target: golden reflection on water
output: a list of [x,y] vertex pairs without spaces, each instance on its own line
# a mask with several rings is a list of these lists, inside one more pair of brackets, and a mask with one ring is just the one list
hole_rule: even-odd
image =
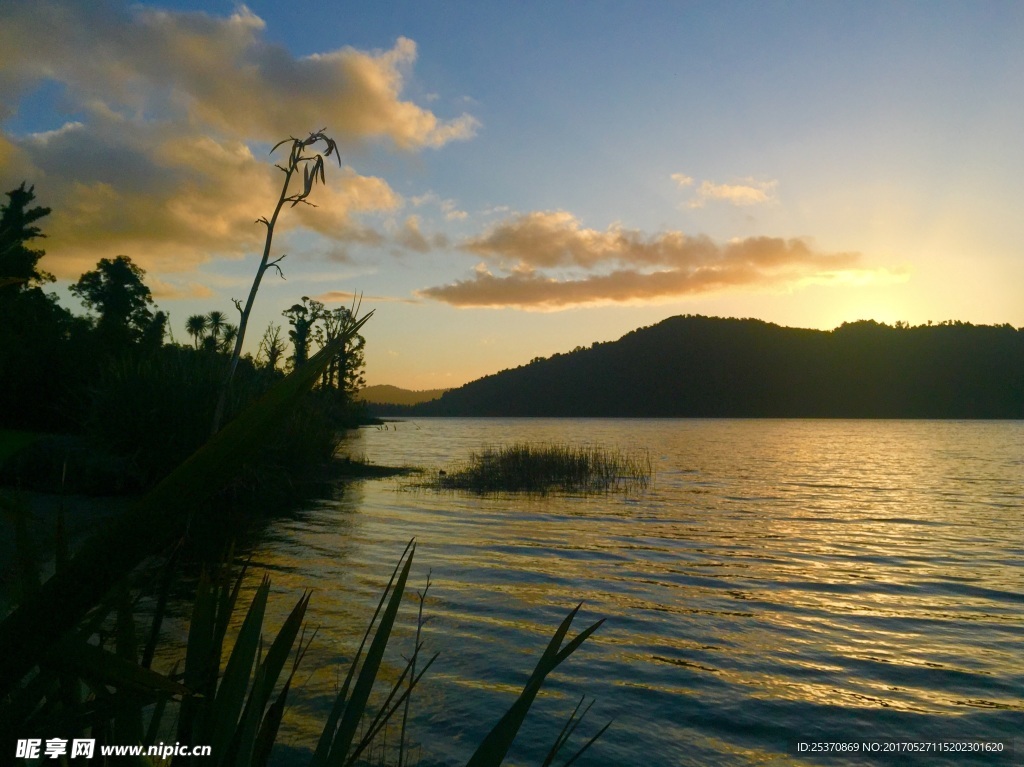
[[[608,623],[558,673],[552,696],[587,691],[618,722],[606,736],[610,754],[641,737],[656,754],[676,756],[675,738],[690,738],[708,763],[753,764],[780,758],[785,741],[813,721],[816,731],[867,737],[931,735],[943,722],[988,711],[988,720],[972,720],[972,735],[1006,736],[1012,729],[1001,713],[1022,711],[1024,656],[1018,639],[1024,624],[1024,551],[1020,540],[1024,471],[1015,445],[1024,444],[1024,425],[945,422],[695,421],[585,421],[572,424],[577,441],[650,451],[658,475],[648,492],[623,496],[522,498],[410,492],[395,480],[354,482],[333,498],[275,526],[254,552],[255,564],[269,570],[288,608],[305,587],[314,588],[309,621],[321,629],[290,731],[298,742],[317,733],[325,705],[406,540],[418,538],[415,591],[431,570],[433,583],[426,601],[428,649],[443,652],[417,704],[428,727],[419,734],[443,759],[463,753],[442,738],[468,725],[467,740],[511,701],[557,622],[578,600],[586,603],[579,623],[607,615]],[[380,463],[440,467],[497,441],[560,441],[566,429],[564,421],[419,421],[419,429],[361,432],[348,449]],[[416,624],[411,593],[396,640],[408,643]],[[386,677],[396,677],[402,660],[399,651],[387,661]],[[737,716],[748,709],[760,712],[757,725]],[[889,712],[869,728],[873,712]]]

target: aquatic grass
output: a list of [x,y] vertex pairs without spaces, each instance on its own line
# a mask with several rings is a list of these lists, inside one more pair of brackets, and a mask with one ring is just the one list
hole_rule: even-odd
[[479,493],[516,492],[545,494],[552,491],[570,493],[603,493],[647,488],[652,476],[652,465],[647,451],[626,451],[598,446],[555,443],[514,443],[471,453],[467,462],[441,471],[419,485],[439,490],[463,490]]

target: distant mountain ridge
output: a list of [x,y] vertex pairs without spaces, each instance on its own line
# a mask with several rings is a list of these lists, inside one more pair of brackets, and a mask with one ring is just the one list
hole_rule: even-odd
[[833,417],[878,418],[1024,418],[1024,329],[953,322],[912,327],[901,323],[891,326],[870,321],[846,323],[832,331],[790,328],[752,319],[727,319],[688,315],[671,317],[655,325],[633,331],[614,342],[598,343],[490,375],[449,391],[434,401],[395,410],[392,414],[462,416],[647,417]]
[[405,389],[391,385],[374,385],[364,387],[359,394],[359,399],[374,404],[388,404],[411,405],[437,399],[449,389],[413,390]]

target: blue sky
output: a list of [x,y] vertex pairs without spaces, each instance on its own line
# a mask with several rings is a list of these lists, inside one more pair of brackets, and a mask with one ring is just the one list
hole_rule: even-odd
[[680,312],[755,318],[794,326],[827,328],[858,319],[919,323],[949,319],[1024,326],[1024,215],[1024,141],[1024,7],[1018,3],[305,3],[300,14],[280,3],[62,3],[5,1],[0,36],[0,181],[7,190],[26,178],[51,208],[45,267],[59,276],[58,292],[102,257],[125,253],[142,265],[180,340],[187,315],[216,308],[232,312],[231,297],[245,297],[262,243],[254,219],[272,210],[277,182],[266,153],[275,139],[324,128],[342,144],[344,170],[333,165],[312,198],[320,208],[287,212],[277,243],[287,281],[267,275],[246,344],[254,349],[261,329],[304,294],[335,303],[360,290],[375,316],[367,326],[367,380],[415,388],[449,387],[532,358],[608,339]]

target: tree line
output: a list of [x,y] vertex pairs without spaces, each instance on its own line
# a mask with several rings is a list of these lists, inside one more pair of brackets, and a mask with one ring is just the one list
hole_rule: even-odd
[[473,381],[431,402],[409,408],[374,409],[379,414],[470,416],[661,417],[1024,418],[1024,329],[950,321],[913,326],[902,322],[891,325],[865,320],[847,323],[830,331],[788,328],[754,319],[729,319],[699,316],[678,316],[631,332],[617,341],[581,347]]
[[[46,237],[41,225],[52,210],[35,204],[34,188],[24,183],[9,192],[0,216],[0,428],[91,435],[119,450],[136,450],[139,441],[156,444],[161,438],[180,445],[158,463],[168,467],[204,440],[213,419],[216,400],[239,330],[224,312],[216,309],[189,317],[185,325],[190,343],[169,341],[169,314],[156,306],[143,270],[126,255],[100,259],[95,268],[82,274],[69,288],[87,312],[79,315],[62,306],[58,295],[45,289],[56,278],[39,266],[45,252],[38,244]],[[243,355],[228,395],[230,412],[237,412],[284,373],[307,360],[312,346],[321,347],[335,338],[353,317],[347,307],[328,309],[320,302],[304,297],[283,313],[288,329],[286,337],[280,324],[270,323],[254,355]],[[329,364],[316,393],[337,425],[347,425],[361,418],[355,396],[363,383],[364,339],[357,334]]]

